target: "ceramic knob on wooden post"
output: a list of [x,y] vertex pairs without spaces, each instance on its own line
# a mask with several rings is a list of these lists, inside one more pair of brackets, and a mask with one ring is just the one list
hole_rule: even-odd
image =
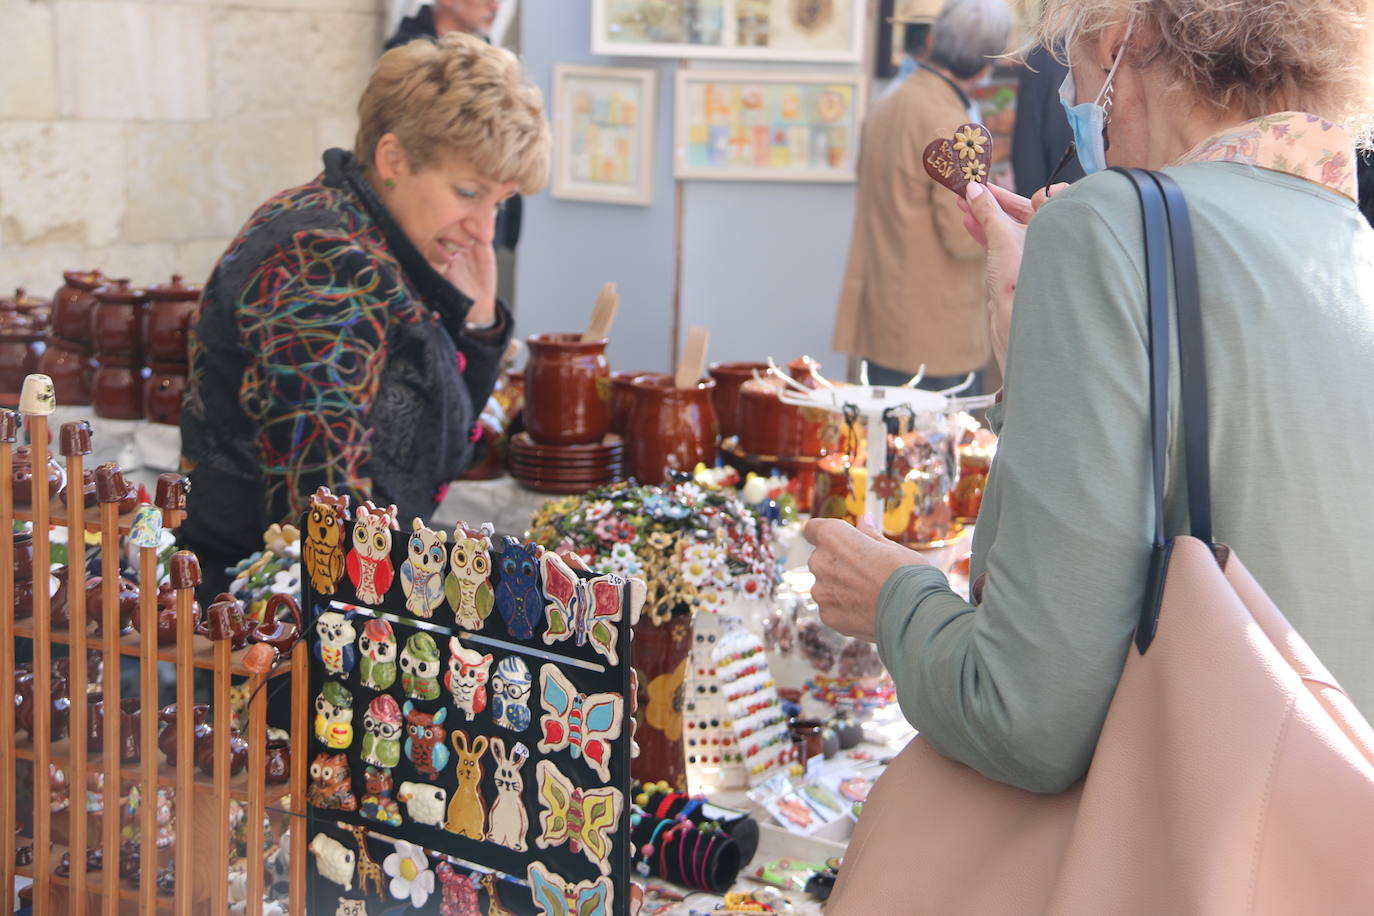
[[192,589],[200,585],[202,581],[201,569],[196,555],[192,552],[183,550],[173,554],[169,564],[169,579],[173,589],[179,590]]
[[159,475],[156,485],[154,503],[162,512],[163,524],[169,528],[177,528],[185,518],[190,484],[186,477],[177,473],[167,472]]
[[124,478],[123,471],[116,463],[105,463],[95,468],[96,498],[99,503],[117,503],[119,515],[126,514],[134,509],[137,503],[137,489]]
[[92,438],[92,429],[89,422],[84,420],[66,422],[60,427],[59,442],[60,453],[65,457],[82,456],[89,455],[93,451]]
[[0,442],[7,443],[14,443],[17,439],[20,422],[20,415],[15,411],[8,409],[0,409]]

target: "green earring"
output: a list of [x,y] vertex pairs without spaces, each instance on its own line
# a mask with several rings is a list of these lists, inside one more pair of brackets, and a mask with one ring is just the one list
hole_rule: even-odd
[[395,187],[395,183],[393,179],[389,178],[384,179],[384,186],[389,190],[393,190]]

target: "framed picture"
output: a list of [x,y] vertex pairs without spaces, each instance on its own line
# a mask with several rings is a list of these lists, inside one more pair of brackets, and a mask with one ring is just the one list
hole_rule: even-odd
[[867,0],[592,0],[592,52],[603,55],[854,63],[861,59],[863,43],[863,15]]
[[859,74],[826,73],[822,74],[720,72],[678,70],[675,109],[675,177],[705,179],[808,181],[854,181],[859,127],[862,119],[862,93]]
[[652,201],[654,110],[657,73],[651,69],[641,69],[556,65],[554,72],[554,118],[555,138],[553,196],[560,198],[648,206]]

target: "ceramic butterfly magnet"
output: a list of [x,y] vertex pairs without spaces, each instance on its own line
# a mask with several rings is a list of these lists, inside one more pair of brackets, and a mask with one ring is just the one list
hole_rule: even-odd
[[338,750],[346,749],[351,745],[353,738],[352,718],[353,712],[353,697],[351,692],[340,683],[328,680],[322,687],[315,701],[316,716],[314,722],[314,731],[316,739],[330,748]]
[[527,875],[533,901],[543,916],[611,916],[614,895],[613,886],[610,877],[602,877],[590,882],[585,881],[571,884],[558,875],[548,871],[542,863],[535,862],[528,866]]
[[969,183],[987,184],[992,160],[992,137],[984,126],[977,124],[965,124],[957,129],[953,139],[941,138],[931,142],[924,150],[922,161],[927,174],[936,181],[962,197]]
[[329,674],[347,676],[352,670],[357,660],[357,653],[354,643],[357,634],[348,615],[335,611],[318,612],[316,626],[319,636],[315,652]]
[[326,487],[320,486],[312,497],[306,521],[306,536],[302,549],[302,567],[316,592],[323,595],[333,595],[344,570],[344,534],[350,498],[347,494],[336,496]]
[[471,721],[487,706],[487,683],[493,655],[463,647],[458,637],[451,637],[449,641],[450,660],[444,681],[453,698],[455,705],[464,713],[466,721]]
[[430,618],[438,606],[444,601],[443,572],[445,566],[447,533],[443,531],[434,531],[424,526],[420,519],[416,518],[413,522],[413,530],[408,542],[407,557],[401,568],[402,589],[406,597],[406,607],[415,617]]
[[572,853],[582,852],[605,875],[609,875],[611,868],[608,858],[612,847],[611,833],[617,828],[622,806],[622,797],[619,790],[610,786],[585,791],[577,787],[549,760],[539,760],[536,768],[540,803],[544,809],[540,814],[541,835],[534,840],[539,849],[548,849],[565,842]]
[[436,713],[426,713],[416,709],[413,702],[408,700],[404,706],[407,737],[405,743],[406,756],[421,775],[433,779],[438,778],[439,773],[449,762],[449,753],[445,741],[448,732],[443,726],[447,713],[447,707],[440,708]]
[[532,721],[528,705],[532,684],[532,676],[527,664],[518,656],[512,655],[504,658],[497,664],[495,674],[491,680],[491,705],[493,722],[500,727],[519,732],[527,729]]
[[549,599],[546,609],[548,623],[542,637],[545,644],[550,645],[573,637],[575,645],[582,646],[590,641],[595,651],[607,659],[612,666],[618,664],[618,623],[622,617],[622,596],[626,579],[612,574],[598,576],[592,579],[580,579],[554,551],[545,551],[539,558],[545,592]]
[[482,628],[494,604],[494,594],[489,578],[491,571],[490,538],[484,534],[477,537],[469,536],[461,522],[455,529],[449,569],[444,585],[445,593],[459,626],[473,631]]
[[400,757],[401,711],[395,699],[389,695],[383,693],[372,700],[364,716],[364,732],[361,755],[363,762],[377,767],[392,768],[398,764]]
[[350,766],[346,755],[320,753],[312,762],[310,768],[311,783],[308,792],[308,803],[319,808],[353,811],[357,810],[357,802],[352,790]]
[[428,700],[438,699],[440,695],[439,677],[440,665],[439,650],[433,637],[425,632],[415,632],[408,638],[400,657],[401,680],[403,692],[411,699]]
[[477,736],[469,746],[468,736],[465,732],[455,729],[450,738],[458,759],[456,770],[458,782],[448,806],[448,814],[443,830],[480,841],[485,838],[486,804],[480,788],[483,771],[480,760],[487,748],[489,739],[485,736]]
[[359,638],[360,671],[363,686],[379,690],[387,690],[395,682],[397,670],[397,643],[391,623],[382,619],[371,619],[364,626],[363,634]]
[[346,568],[359,600],[368,605],[379,605],[394,580],[394,569],[390,556],[392,541],[391,531],[399,529],[396,519],[396,505],[380,509],[368,501],[356,509],[351,551],[347,555]]
[[498,565],[500,573],[495,590],[495,604],[512,637],[521,640],[529,640],[543,621],[545,604],[540,587],[539,557],[542,549],[534,545],[525,545],[507,535],[504,539],[505,547]]
[[605,782],[609,780],[610,742],[620,736],[623,718],[623,703],[620,695],[609,693],[579,694],[562,672],[554,664],[544,664],[540,670],[540,703],[546,711],[540,722],[542,735],[537,746],[542,753],[549,753],[567,747],[574,759],[581,757]]

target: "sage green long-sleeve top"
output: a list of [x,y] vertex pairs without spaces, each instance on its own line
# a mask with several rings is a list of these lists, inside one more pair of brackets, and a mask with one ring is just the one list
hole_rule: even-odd
[[[1082,181],[1041,208],[1028,231],[1014,307],[1002,402],[991,414],[1000,439],[976,532],[972,574],[989,573],[980,606],[959,599],[938,569],[913,565],[894,572],[882,588],[876,621],[879,652],[894,678],[904,714],[937,749],[993,778],[1036,791],[1061,791],[1085,773],[1121,670],[1143,597],[1152,530],[1143,236],[1138,198],[1125,177],[1107,172]],[[1374,715],[1374,458],[1374,236],[1353,201],[1301,178],[1233,162],[1204,162],[1168,169],[1188,197],[1197,239],[1210,405],[1210,439],[1215,537],[1232,548],[1367,716]],[[1176,347],[1171,388],[1166,534],[1187,533],[1187,513],[1179,453]]]

